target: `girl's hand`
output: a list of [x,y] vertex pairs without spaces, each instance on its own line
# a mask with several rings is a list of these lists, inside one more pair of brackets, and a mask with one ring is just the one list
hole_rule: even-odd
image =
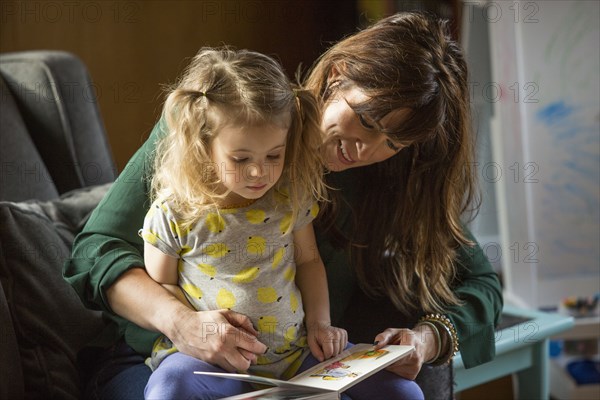
[[183,310],[176,316],[175,331],[169,337],[177,348],[181,352],[218,366],[230,372],[241,371],[246,371],[251,365],[256,363],[257,355],[264,354],[268,348],[256,339],[258,334],[248,317],[230,310],[202,311],[194,311],[189,309]]
[[407,329],[399,329],[389,328],[379,334],[375,337],[376,347],[377,349],[389,344],[414,346],[415,350],[386,369],[404,378],[414,380],[417,376],[423,364],[427,361],[431,360],[435,355],[439,345],[433,332],[429,326],[425,325],[417,325],[413,330]]
[[332,357],[337,355],[346,348],[348,341],[348,336],[346,330],[323,323],[324,324],[313,324],[307,326],[308,340],[309,347],[313,356],[321,362]]

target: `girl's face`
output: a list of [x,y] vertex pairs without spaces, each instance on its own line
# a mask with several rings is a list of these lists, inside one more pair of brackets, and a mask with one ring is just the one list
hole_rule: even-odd
[[258,199],[277,183],[283,172],[288,128],[273,124],[265,124],[253,126],[238,126],[226,125],[219,129],[211,144],[212,160],[216,166],[223,188],[232,191],[224,200],[222,205],[234,205],[249,199]]
[[377,122],[355,112],[349,105],[359,104],[370,99],[362,90],[353,85],[342,89],[337,90],[325,104],[321,126],[326,137],[322,148],[327,166],[332,171],[340,171],[351,168],[364,166],[383,161],[397,154],[404,146],[388,137],[381,130],[389,126],[396,126],[403,114],[400,110],[393,111]]

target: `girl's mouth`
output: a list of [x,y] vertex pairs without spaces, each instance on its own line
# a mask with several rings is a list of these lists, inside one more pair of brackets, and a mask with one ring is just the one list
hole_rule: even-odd
[[255,191],[260,191],[264,189],[267,185],[265,184],[261,184],[263,185],[248,186],[249,189]]

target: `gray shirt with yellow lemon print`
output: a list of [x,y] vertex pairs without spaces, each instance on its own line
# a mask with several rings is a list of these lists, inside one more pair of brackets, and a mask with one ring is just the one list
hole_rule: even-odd
[[[179,285],[192,305],[198,310],[230,309],[248,316],[259,333],[258,339],[268,347],[267,353],[259,357],[257,365],[250,366],[250,372],[259,375],[288,379],[293,376],[309,351],[307,346],[301,295],[295,284],[296,267],[294,260],[293,231],[303,228],[314,219],[319,211],[317,203],[308,204],[301,209],[292,229],[288,229],[292,220],[289,198],[277,189],[272,189],[248,207],[208,210],[197,223],[185,231],[180,228],[168,202],[160,199],[153,203],[145,218],[143,228],[140,233],[144,240],[168,255],[179,258]],[[152,354],[147,363],[154,370],[166,356],[177,351],[168,338],[162,337],[155,344]],[[205,333],[217,335],[220,327],[207,326]]]

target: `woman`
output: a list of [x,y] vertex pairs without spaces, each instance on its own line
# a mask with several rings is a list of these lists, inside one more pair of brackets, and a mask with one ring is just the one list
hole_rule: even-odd
[[[501,288],[496,275],[459,218],[471,205],[475,190],[466,65],[458,46],[450,39],[444,23],[419,13],[402,13],[387,18],[331,47],[316,63],[305,83],[324,101],[322,127],[327,135],[322,150],[331,172],[327,175],[335,200],[318,218],[318,246],[327,269],[332,309],[332,323],[337,325],[357,287],[394,305],[398,314],[388,318],[402,324],[372,334],[379,346],[392,343],[413,344],[417,351],[389,369],[405,378],[414,379],[425,363],[443,364],[449,361],[459,346],[467,368],[490,360],[494,354],[493,330],[502,308]],[[148,206],[147,178],[151,173],[153,144],[162,129],[159,123],[148,141],[136,153],[75,242],[72,259],[65,265],[65,275],[89,307],[107,310],[118,323],[124,340],[113,346],[102,369],[97,373],[91,390],[101,397],[140,397],[150,372],[143,362],[159,332],[170,338],[180,351],[229,370],[246,369],[264,348],[244,333],[248,317],[228,311],[193,312],[149,277],[143,268],[142,243],[137,234]]]

